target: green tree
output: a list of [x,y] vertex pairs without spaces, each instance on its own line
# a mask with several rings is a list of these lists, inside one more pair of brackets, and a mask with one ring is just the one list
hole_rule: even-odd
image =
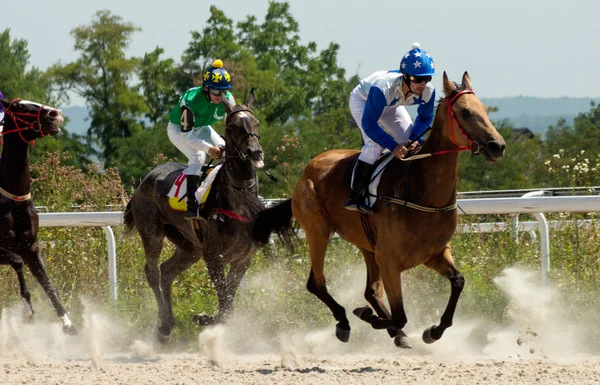
[[91,144],[96,144],[101,147],[103,162],[112,167],[118,138],[129,137],[142,129],[137,117],[147,110],[143,97],[136,92],[136,88],[130,85],[132,78],[139,63],[139,59],[126,57],[125,52],[133,35],[139,28],[106,10],[99,10],[90,24],[77,27],[70,32],[75,39],[74,50],[80,53],[80,58],[74,62],[65,65],[57,64],[51,70],[55,82],[59,87],[60,95],[68,99],[67,91],[72,91],[84,98],[91,112],[90,126],[88,132],[88,139]]
[[52,100],[50,90],[51,83],[44,72],[35,67],[28,68],[30,55],[27,47],[28,45],[27,41],[23,39],[16,39],[12,40],[10,34],[10,29],[6,29],[0,35],[0,56],[1,60],[0,71],[0,89],[8,99],[21,98],[47,104],[53,104],[54,100]]
[[149,119],[152,126],[156,126],[160,122],[165,122],[168,112],[178,100],[179,93],[176,87],[177,69],[174,65],[174,59],[161,59],[161,55],[165,52],[162,48],[158,47],[153,51],[145,54],[139,64],[137,72],[140,82],[137,86],[144,98],[144,102],[147,109],[145,116]]

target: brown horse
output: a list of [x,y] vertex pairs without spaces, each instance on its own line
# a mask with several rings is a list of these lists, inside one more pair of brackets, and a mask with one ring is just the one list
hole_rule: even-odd
[[57,290],[45,271],[40,246],[37,240],[39,225],[39,218],[30,194],[30,185],[29,146],[40,137],[59,134],[60,130],[58,126],[64,122],[61,110],[18,99],[10,101],[0,99],[6,111],[2,133],[3,143],[0,164],[0,264],[8,264],[16,271],[20,287],[20,293],[25,305],[23,312],[24,320],[31,322],[34,312],[24,276],[24,265],[28,266],[30,271],[47,293],[62,323],[64,333],[76,334],[76,330],[72,324],[58,297]]
[[[440,324],[424,331],[423,339],[427,344],[439,340],[446,328],[451,326],[457,302],[464,285],[464,278],[455,268],[449,244],[457,225],[456,192],[459,151],[469,149],[475,154],[481,154],[492,164],[504,156],[505,143],[488,118],[487,109],[473,93],[469,76],[465,71],[460,86],[449,81],[444,72],[443,79],[445,98],[439,102],[431,132],[423,145],[420,154],[406,161],[393,159],[384,171],[378,189],[379,200],[374,204],[375,214],[367,216],[361,213],[343,209],[348,190],[343,183],[344,172],[359,153],[351,150],[331,150],[317,156],[306,167],[300,177],[292,198],[264,211],[256,218],[254,232],[264,240],[272,231],[289,236],[292,215],[304,230],[309,247],[311,270],[306,288],[329,307],[337,321],[336,335],[343,343],[349,340],[350,328],[345,309],[328,293],[324,273],[324,259],[329,240],[334,232],[360,249],[366,262],[367,274],[365,297],[374,310],[367,306],[353,310],[354,314],[377,329],[386,329],[398,347],[410,347],[410,342],[402,330],[408,321],[403,306],[401,272],[423,264],[451,281],[451,295]],[[383,289],[387,295],[391,313],[387,310],[383,300]]]

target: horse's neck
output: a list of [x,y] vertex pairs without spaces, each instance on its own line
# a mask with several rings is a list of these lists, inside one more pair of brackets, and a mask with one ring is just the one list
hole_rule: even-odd
[[30,177],[29,154],[29,145],[23,141],[17,136],[14,135],[9,137],[4,136],[4,143],[2,150],[0,161],[0,187],[9,192],[15,195],[27,195],[30,191]]
[[256,171],[251,162],[243,160],[240,158],[230,158],[225,162],[224,167],[229,181],[235,188],[242,189],[250,188],[256,185],[257,181]]
[[[420,182],[419,193],[426,204],[437,207],[441,207],[453,203],[456,198],[456,189],[458,174],[458,152],[450,152],[445,154],[435,155],[428,158],[413,161],[411,167],[416,167],[420,169],[418,179]],[[453,150],[457,147],[443,135],[443,120],[437,118],[429,136],[423,145],[420,153],[434,153],[441,150]],[[415,191],[412,187],[410,191]]]

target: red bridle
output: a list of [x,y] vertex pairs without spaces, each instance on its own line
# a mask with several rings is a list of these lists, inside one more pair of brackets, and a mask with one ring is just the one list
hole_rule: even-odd
[[[460,124],[456,118],[454,113],[452,109],[453,104],[461,95],[468,94],[474,94],[474,91],[470,90],[464,90],[456,93],[448,102],[447,111],[448,111],[448,115],[450,119],[450,125],[451,139],[454,144],[459,147],[456,151],[472,150],[472,141],[464,131]],[[459,146],[456,141],[453,126],[453,122],[456,122],[457,127],[464,138],[466,138],[469,143],[469,146]]]
[[[5,112],[6,116],[12,120],[16,128],[11,130],[0,132],[0,144],[3,145],[3,141],[2,136],[11,133],[18,132],[21,139],[26,143],[30,145],[34,145],[34,140],[29,141],[24,138],[22,134],[23,131],[32,130],[36,132],[40,132],[41,136],[48,136],[42,131],[41,115],[46,106],[40,105],[37,114],[24,112],[17,112],[11,111],[11,107],[22,98],[18,98],[11,101]],[[32,119],[26,119],[31,117],[38,118],[34,121],[29,121]]]

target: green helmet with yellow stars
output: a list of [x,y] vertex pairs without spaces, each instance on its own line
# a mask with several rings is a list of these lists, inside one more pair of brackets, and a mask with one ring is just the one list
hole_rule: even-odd
[[222,60],[218,59],[212,63],[212,67],[204,73],[203,78],[203,86],[207,87],[211,89],[222,90],[227,90],[231,88],[231,77],[229,73],[223,68],[223,64]]

